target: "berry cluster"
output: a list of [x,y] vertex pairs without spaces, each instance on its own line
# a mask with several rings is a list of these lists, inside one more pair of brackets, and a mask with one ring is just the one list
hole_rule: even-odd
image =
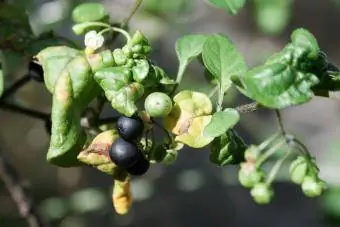
[[140,148],[136,145],[136,141],[142,134],[144,130],[144,123],[139,117],[135,116],[132,117],[120,116],[116,122],[118,132],[121,137],[115,140],[110,149],[109,154],[112,161],[119,167],[126,170],[129,174],[134,175],[141,175],[145,174],[148,170],[150,166],[149,162],[144,156]]

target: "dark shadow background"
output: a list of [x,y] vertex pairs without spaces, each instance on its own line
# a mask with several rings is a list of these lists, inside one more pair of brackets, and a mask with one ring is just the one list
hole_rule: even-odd
[[[276,195],[272,203],[267,206],[258,206],[252,200],[247,190],[237,184],[237,171],[234,167],[218,168],[209,162],[209,151],[184,149],[180,154],[177,162],[169,167],[158,165],[153,166],[148,174],[133,181],[133,191],[135,202],[130,213],[123,217],[115,215],[111,202],[112,179],[91,168],[75,168],[63,169],[48,164],[45,160],[45,154],[48,147],[49,138],[44,129],[44,123],[27,117],[0,110],[0,147],[30,185],[39,210],[53,226],[68,227],[110,226],[147,227],[153,226],[166,227],[206,226],[265,227],[299,227],[304,226],[315,227],[340,226],[340,195],[338,187],[340,180],[339,173],[340,169],[339,140],[340,106],[338,101],[316,98],[310,103],[285,110],[283,114],[287,129],[301,138],[317,158],[323,179],[330,183],[330,190],[320,199],[307,199],[302,193],[300,188],[287,181],[287,166],[274,186]],[[288,41],[292,30],[299,27],[306,27],[317,37],[320,46],[336,64],[340,62],[340,8],[339,1],[323,0],[297,0],[293,2],[290,21],[283,31],[275,35],[264,34],[258,27],[253,12],[253,1],[249,1],[246,7],[236,16],[231,16],[223,11],[211,7],[203,0],[161,0],[155,1],[145,0],[142,8],[131,22],[131,29],[139,28],[146,34],[153,46],[152,59],[164,68],[169,75],[176,75],[178,65],[174,49],[175,40],[185,34],[222,32],[230,37],[244,55],[249,65],[261,63],[268,55],[283,47]],[[82,37],[73,36],[71,29],[70,13],[73,6],[82,1],[57,0],[53,1],[36,1],[15,0],[7,2],[26,5],[29,10],[32,27],[38,33],[51,29],[82,44]],[[238,130],[248,143],[259,143],[275,130],[275,119],[270,112],[262,110],[255,113],[242,115]],[[14,101],[30,108],[35,108],[49,112],[51,103],[51,96],[40,83],[31,82],[16,94]],[[0,227],[17,227],[26,226],[26,222],[20,218],[15,205],[0,181]],[[118,21],[126,15],[133,2],[132,0],[109,0],[103,1],[113,18]],[[185,78],[183,87],[194,86],[198,89],[207,89],[200,64],[194,63]],[[25,73],[27,63],[18,55],[8,52],[13,68],[12,77],[7,79],[8,84]],[[238,103],[246,103],[250,101],[232,91],[226,105],[234,106]],[[107,105],[104,115],[114,114]]]

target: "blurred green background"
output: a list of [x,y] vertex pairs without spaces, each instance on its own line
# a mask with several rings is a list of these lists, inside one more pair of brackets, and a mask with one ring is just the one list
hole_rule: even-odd
[[[316,157],[321,170],[321,177],[330,184],[330,189],[319,199],[307,199],[302,193],[299,187],[288,182],[287,167],[283,169],[275,186],[276,197],[269,206],[258,206],[252,201],[248,191],[237,184],[237,169],[233,167],[219,168],[210,163],[208,150],[192,150],[186,149],[180,153],[178,161],[173,166],[154,165],[145,176],[133,179],[133,193],[135,202],[130,213],[125,216],[117,216],[113,211],[111,199],[112,178],[90,168],[59,168],[45,162],[45,154],[48,147],[49,139],[44,127],[44,123],[27,117],[0,110],[0,148],[17,168],[21,175],[28,180],[39,210],[43,216],[52,226],[69,227],[110,226],[168,227],[195,226],[229,226],[246,227],[250,226],[273,227],[287,226],[294,227],[306,226],[313,227],[340,226],[340,140],[340,106],[338,101],[315,97],[310,103],[283,111],[284,122],[288,130],[299,137]],[[340,54],[338,50],[340,43],[340,0],[250,0],[237,16],[229,16],[225,11],[213,8],[205,0],[144,0],[141,8],[133,18],[130,24],[132,30],[137,28],[143,31],[153,46],[152,59],[164,68],[169,75],[175,75],[178,67],[174,47],[175,40],[185,34],[200,33],[205,34],[219,32],[228,35],[242,53],[250,66],[260,63],[269,55],[283,47],[288,40],[292,30],[299,27],[304,27],[311,31],[317,38],[321,47],[335,63],[340,62]],[[83,1],[69,0],[13,0],[8,2],[27,8],[31,25],[36,34],[52,30],[83,45],[83,37],[77,37],[72,33],[70,16],[72,8]],[[242,115],[241,122],[237,128],[248,143],[257,143],[275,131],[276,123],[274,117],[270,111],[262,110],[255,113]],[[49,112],[51,104],[51,96],[40,83],[31,82],[16,94],[13,101],[27,107]],[[0,183],[0,227],[16,227],[27,226],[25,220],[21,219],[16,207],[1,181]],[[19,78],[26,72],[28,62],[18,53],[6,51],[6,68],[11,77],[6,77],[5,86]],[[183,87],[194,86],[196,90],[207,91],[202,67],[197,62],[191,65],[184,79]],[[118,21],[125,17],[133,4],[134,0],[108,0],[103,2],[114,20]],[[250,101],[234,92],[228,95],[227,105],[233,106]],[[112,114],[110,107],[106,106],[104,116]]]

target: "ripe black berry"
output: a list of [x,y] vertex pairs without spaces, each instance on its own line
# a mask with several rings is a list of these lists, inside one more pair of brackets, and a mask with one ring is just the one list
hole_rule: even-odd
[[30,78],[38,82],[44,82],[44,74],[42,66],[38,64],[33,61],[32,60],[29,64],[28,69],[28,74]]
[[134,165],[126,169],[126,170],[129,174],[139,176],[145,174],[148,170],[150,166],[150,162],[143,157],[137,161]]
[[111,146],[109,154],[112,161],[118,166],[122,168],[128,168],[132,166],[140,160],[143,156],[141,152],[136,145],[125,140],[121,138],[118,138]]
[[119,117],[116,124],[117,126],[118,131],[121,137],[128,141],[132,141],[137,139],[138,137],[142,135],[144,128],[144,124],[142,120],[138,117],[137,116],[131,117],[122,116],[120,117]]

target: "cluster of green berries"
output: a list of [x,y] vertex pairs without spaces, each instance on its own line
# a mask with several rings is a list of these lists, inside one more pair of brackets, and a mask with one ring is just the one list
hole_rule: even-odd
[[304,194],[309,197],[316,197],[321,195],[322,193],[326,188],[326,183],[322,180],[320,179],[318,174],[319,170],[316,165],[313,159],[309,157],[305,156],[298,156],[291,164],[289,169],[291,180],[294,183],[300,185]]
[[[266,174],[261,168],[261,163],[259,163],[260,157],[260,150],[257,146],[251,145],[246,151],[244,155],[245,158],[245,162],[241,163],[240,168],[238,175],[239,182],[245,187],[251,189],[250,193],[256,203],[260,204],[267,204],[273,199],[274,193],[272,188],[271,183],[266,176]],[[326,187],[326,183],[320,179],[318,175],[319,171],[316,164],[313,159],[313,158],[308,155],[304,156],[298,156],[291,164],[289,169],[291,181],[296,184],[301,185],[302,190],[305,195],[309,197],[315,197],[320,196]]]
[[124,116],[120,116],[116,123],[117,128],[120,138],[116,139],[111,146],[109,153],[111,160],[119,167],[126,170],[129,174],[134,175],[141,175],[145,174],[148,170],[150,166],[149,161],[145,158],[143,153],[141,149],[136,145],[136,141],[142,136],[144,129],[144,123],[138,116],[128,117]]
[[239,180],[242,186],[251,189],[250,193],[253,198],[257,203],[262,204],[268,204],[271,200],[273,196],[273,190],[270,184],[264,182],[265,176],[265,172],[261,168],[257,166],[257,161],[260,154],[259,149],[255,146],[250,146],[246,151],[244,155],[245,159],[245,162],[241,163],[240,168],[238,175]]

